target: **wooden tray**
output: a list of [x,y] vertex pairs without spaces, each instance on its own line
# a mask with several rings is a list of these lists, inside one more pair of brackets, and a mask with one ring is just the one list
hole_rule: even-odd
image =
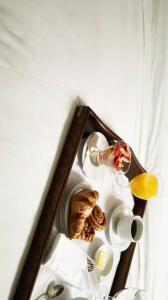
[[[90,107],[84,106],[79,106],[77,108],[64,145],[61,155],[56,168],[48,194],[46,198],[44,206],[36,228],[32,242],[20,276],[14,295],[13,299],[18,300],[27,300],[30,298],[35,282],[43,257],[44,253],[54,222],[58,205],[67,182],[80,142],[83,137],[86,137],[93,132],[98,131],[105,135],[110,145],[113,140],[118,140],[122,139],[106,126],[92,110]],[[136,243],[132,243],[126,251],[122,252],[121,256],[111,288],[110,295],[114,295],[118,291],[124,288],[125,286],[131,263]],[[132,163],[127,176],[130,180],[135,176],[141,173],[146,172],[140,164],[132,151]],[[133,210],[134,214],[143,216],[145,210],[146,202],[134,197],[135,206]]]

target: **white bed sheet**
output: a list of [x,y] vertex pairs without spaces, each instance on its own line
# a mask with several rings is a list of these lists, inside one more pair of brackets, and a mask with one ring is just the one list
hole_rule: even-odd
[[[145,232],[144,237],[136,251],[136,255],[134,257],[132,267],[136,260],[139,267],[139,275],[136,280],[138,284],[144,287],[148,290],[148,299],[167,299],[167,289],[166,285],[168,274],[167,252],[168,246],[167,231],[168,225],[167,212],[168,206],[167,199],[168,191],[167,187],[168,179],[167,171],[168,159],[167,155],[168,151],[168,135],[167,130],[168,122],[167,115],[168,111],[167,88],[167,72],[168,74],[167,61],[168,37],[167,33],[168,23],[167,19],[168,9],[168,2],[163,0],[159,1],[150,1],[144,0],[142,3],[142,20],[144,41],[143,46],[143,77],[142,86],[141,109],[141,116],[139,120],[139,129],[137,154],[143,164],[147,170],[161,175],[164,185],[162,196],[154,201],[148,202],[145,217]],[[133,266],[130,273],[130,282],[134,278]]]
[[166,115],[168,111],[166,82],[167,74],[167,39],[166,35],[168,6],[167,1],[109,0],[78,1],[60,0],[49,1],[39,0],[34,1],[22,0],[0,0],[0,163],[0,201],[1,205],[0,216],[1,245],[0,249],[1,271],[0,299],[8,299],[20,261],[29,246],[31,234],[36,223],[45,196],[52,171],[57,161],[75,106],[80,103],[90,105],[95,111],[107,124],[130,144],[141,162],[147,169],[161,174],[164,179],[165,185],[163,198],[149,203],[145,215],[145,236],[136,249],[127,285],[146,288],[149,294],[148,299],[156,300],[167,297],[166,280],[168,271],[167,258],[167,230],[168,226],[167,215],[167,154],[168,150],[167,137],[167,122]]

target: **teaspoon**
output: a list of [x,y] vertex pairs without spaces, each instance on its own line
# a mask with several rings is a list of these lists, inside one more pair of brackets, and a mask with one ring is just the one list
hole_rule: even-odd
[[54,298],[54,297],[58,296],[63,292],[64,288],[62,285],[50,285],[48,288],[47,292],[47,296],[50,298]]
[[50,284],[48,287],[47,292],[45,294],[41,295],[37,298],[35,299],[38,300],[46,299],[46,296],[50,299],[58,296],[63,292],[64,288],[64,286],[60,285],[56,285]]

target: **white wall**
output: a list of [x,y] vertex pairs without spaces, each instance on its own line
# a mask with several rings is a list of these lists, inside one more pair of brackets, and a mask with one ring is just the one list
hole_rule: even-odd
[[141,7],[140,1],[136,0],[77,0],[38,0],[34,1],[26,0],[0,0],[0,111],[0,200],[1,204],[0,217],[1,244],[0,253],[1,264],[0,287],[0,299],[7,299],[21,258],[34,223],[37,218],[37,211],[43,198],[44,200],[47,182],[54,160],[56,163],[75,107],[79,102],[90,106],[107,124],[130,143],[136,152],[136,144],[138,128],[139,104],[141,93],[142,51],[142,30]]

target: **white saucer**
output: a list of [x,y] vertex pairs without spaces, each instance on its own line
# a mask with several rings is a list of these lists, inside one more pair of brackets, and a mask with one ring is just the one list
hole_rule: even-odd
[[129,241],[125,241],[123,240],[117,235],[116,230],[116,225],[118,221],[122,214],[123,215],[133,215],[131,208],[130,208],[124,204],[121,204],[117,206],[112,213],[109,223],[109,241],[112,246],[117,250],[121,252],[125,250],[129,247],[130,243]]
[[90,151],[91,147],[93,149],[105,150],[109,145],[109,144],[106,138],[102,133],[98,132],[93,132],[95,133],[90,134],[88,138],[86,140],[83,147],[82,152],[82,169],[86,176],[92,176],[93,173],[97,167],[91,162],[90,157]]
[[91,190],[92,188],[90,184],[84,181],[75,185],[70,192],[65,200],[63,204],[62,215],[63,220],[62,224],[62,228],[65,234],[69,237],[68,228],[68,221],[69,209],[70,201],[73,195],[78,193],[79,192],[83,190]]

